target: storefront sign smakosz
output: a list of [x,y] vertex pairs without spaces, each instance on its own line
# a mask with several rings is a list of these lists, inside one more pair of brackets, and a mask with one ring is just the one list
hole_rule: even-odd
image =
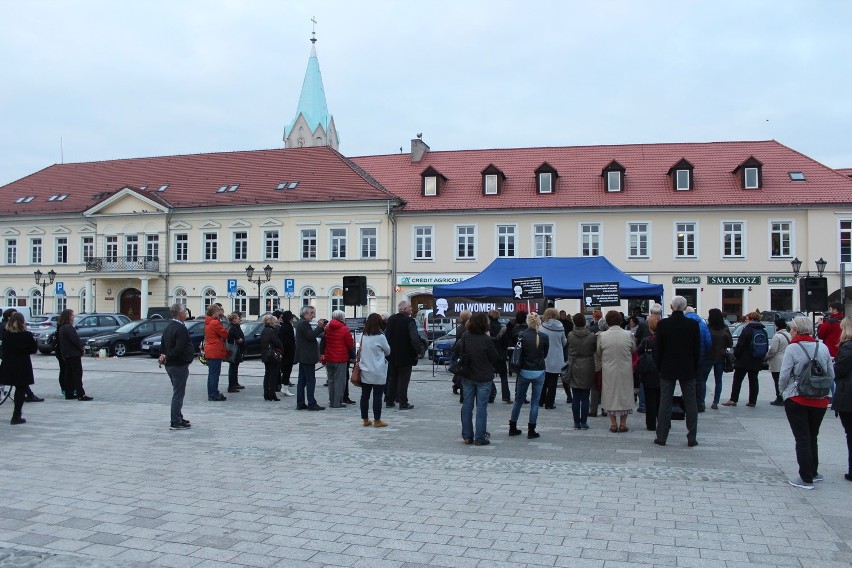
[[709,285],[761,285],[761,277],[753,275],[742,275],[738,276],[732,275],[721,275],[719,276],[708,276],[707,281]]

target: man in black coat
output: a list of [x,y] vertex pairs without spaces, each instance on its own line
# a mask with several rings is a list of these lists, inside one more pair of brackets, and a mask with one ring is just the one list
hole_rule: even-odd
[[416,323],[412,315],[412,307],[410,302],[404,300],[398,303],[398,312],[388,318],[385,333],[391,352],[388,357],[387,388],[385,395],[385,402],[387,407],[394,407],[398,401],[400,410],[410,409],[414,407],[408,402],[408,388],[413,366],[418,362],[422,346]]
[[190,422],[183,417],[182,412],[185,390],[189,372],[188,368],[195,356],[195,352],[189,332],[184,323],[188,314],[184,304],[176,303],[170,307],[171,322],[162,333],[159,363],[164,366],[173,386],[173,394],[171,404],[171,415],[170,430],[184,430],[191,427]]
[[660,376],[661,396],[655,444],[665,446],[671,425],[672,406],[675,383],[679,381],[686,418],[688,447],[697,446],[697,409],[695,383],[700,363],[700,349],[701,337],[698,322],[685,317],[684,312],[687,306],[686,298],[676,295],[671,302],[672,315],[658,323],[656,335],[657,348],[654,357]]
[[316,328],[312,328],[311,323],[315,316],[315,310],[313,306],[307,305],[302,307],[299,322],[294,326],[295,342],[295,360],[299,365],[297,384],[297,410],[321,411],[326,408],[319,405],[315,398],[315,387],[316,381],[315,366],[319,361],[319,346],[317,340],[323,335],[327,321],[323,319],[319,320]]

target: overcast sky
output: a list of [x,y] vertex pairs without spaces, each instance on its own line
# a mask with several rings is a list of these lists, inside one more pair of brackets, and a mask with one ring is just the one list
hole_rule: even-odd
[[317,18],[317,48],[330,112],[334,115],[344,154],[351,156],[409,151],[411,138],[419,131],[433,150],[570,145],[775,139],[832,167],[852,167],[852,39],[852,1],[732,1],[568,0],[551,2],[482,0],[422,1],[147,0],[139,3],[120,0],[0,0],[0,185],[61,161],[60,138],[66,162],[282,147],[283,127],[293,119],[310,49],[311,17]]

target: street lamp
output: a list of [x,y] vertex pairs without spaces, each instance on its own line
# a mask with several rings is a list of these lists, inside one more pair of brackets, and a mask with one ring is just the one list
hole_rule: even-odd
[[271,275],[273,268],[268,264],[263,268],[265,279],[260,275],[255,279],[253,279],[255,271],[254,267],[250,265],[245,269],[246,271],[247,279],[252,283],[258,285],[258,311],[260,316],[261,306],[261,286],[263,282],[267,282],[271,280]]
[[46,287],[53,284],[57,273],[52,269],[46,274],[49,280],[49,282],[46,280],[42,280],[43,273],[39,270],[35,270],[34,274],[35,284],[42,286],[42,313],[46,312],[45,311],[46,301]]

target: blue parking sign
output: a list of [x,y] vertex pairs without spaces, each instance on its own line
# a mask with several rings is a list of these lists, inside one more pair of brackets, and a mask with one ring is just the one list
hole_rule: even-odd
[[285,294],[290,294],[290,295],[294,294],[295,288],[295,280],[291,278],[289,278],[284,280],[284,288]]
[[56,282],[55,283],[55,294],[58,295],[64,295],[65,293],[64,286],[64,282],[60,282],[58,281]]
[[237,280],[235,279],[228,279],[227,282],[227,293],[230,294],[235,294],[237,290]]

